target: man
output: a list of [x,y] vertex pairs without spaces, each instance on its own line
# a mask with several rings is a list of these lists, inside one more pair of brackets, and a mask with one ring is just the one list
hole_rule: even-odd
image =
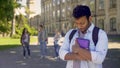
[[[72,29],[66,33],[65,39],[62,46],[61,47],[59,52],[60,58],[67,61],[67,63],[66,68],[102,68],[102,64],[105,58],[108,48],[108,39],[106,34],[103,30],[99,29],[98,37],[98,41],[96,45],[95,44],[93,41],[92,36],[93,30],[95,26],[94,25],[92,22],[92,19],[90,10],[88,6],[79,5],[77,6],[73,9],[73,16],[75,20],[75,24],[77,28],[77,30],[74,35],[72,39],[70,41],[69,37],[71,33],[74,30]],[[87,39],[90,41],[89,48],[90,49],[85,49],[80,47],[78,43],[77,41],[76,43],[76,38],[80,38],[78,37],[82,38]]]
[[46,55],[46,48],[47,44],[46,43],[47,35],[45,30],[42,24],[41,26],[40,24],[39,28],[38,37],[38,41],[40,45],[41,57],[42,58],[44,58]]

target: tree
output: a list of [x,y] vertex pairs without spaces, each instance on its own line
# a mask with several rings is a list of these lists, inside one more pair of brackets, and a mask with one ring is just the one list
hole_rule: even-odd
[[1,24],[0,28],[1,27],[0,31],[1,33],[5,33],[9,30],[11,29],[7,27],[9,25],[9,21],[12,21],[14,17],[14,8],[18,6],[18,4],[14,1],[16,0],[0,0],[0,26]]
[[11,25],[11,36],[10,34],[11,38],[15,33],[15,12],[16,14],[15,9],[22,7],[20,6],[22,5],[15,2],[14,5],[14,10],[13,8],[14,12],[13,17]]

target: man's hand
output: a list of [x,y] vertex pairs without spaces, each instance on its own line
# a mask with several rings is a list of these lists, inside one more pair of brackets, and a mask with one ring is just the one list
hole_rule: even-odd
[[90,52],[86,49],[81,48],[77,42],[77,40],[76,40],[74,45],[72,47],[72,52],[76,54],[78,56],[76,56],[78,60],[91,60],[91,56]]
[[72,52],[74,53],[78,53],[80,48],[78,42],[77,44],[77,40],[76,40],[74,45],[72,47]]

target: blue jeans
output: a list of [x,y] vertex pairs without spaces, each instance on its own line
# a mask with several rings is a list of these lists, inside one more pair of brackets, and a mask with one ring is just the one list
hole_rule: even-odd
[[47,46],[45,41],[40,41],[40,46],[41,56],[46,56],[47,50],[46,48]]
[[28,42],[24,42],[23,47],[23,56],[26,56],[26,50],[28,54],[29,57],[30,55],[29,43]]
[[58,40],[56,40],[55,42],[54,40],[54,44],[55,54],[57,58],[59,55],[59,47]]

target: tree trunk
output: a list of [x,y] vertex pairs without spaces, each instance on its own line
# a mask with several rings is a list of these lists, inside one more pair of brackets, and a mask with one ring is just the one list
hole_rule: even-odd
[[15,15],[14,17],[11,24],[12,25],[11,28],[11,36],[10,34],[11,38],[15,33]]

